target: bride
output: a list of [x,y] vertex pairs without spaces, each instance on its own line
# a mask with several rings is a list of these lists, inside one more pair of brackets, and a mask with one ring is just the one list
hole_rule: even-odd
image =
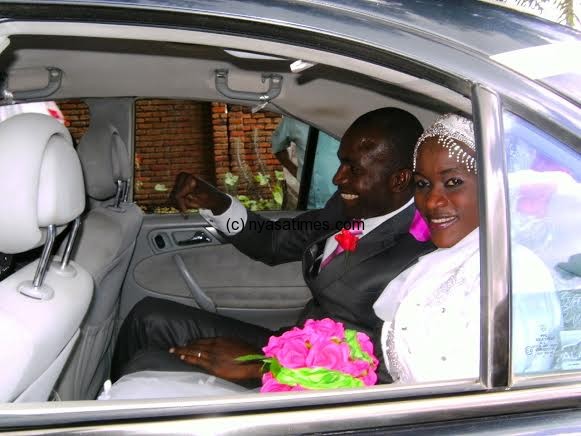
[[[480,271],[477,169],[473,128],[471,120],[458,115],[448,114],[439,118],[419,139],[414,151],[415,204],[429,225],[432,241],[439,249],[421,258],[416,264],[402,273],[389,284],[373,306],[377,316],[383,321],[380,343],[376,345],[393,380],[398,383],[430,382],[478,377],[480,362]],[[552,367],[561,327],[561,314],[550,273],[544,265],[531,251],[517,244],[512,244],[512,358],[514,373],[546,371]],[[146,371],[127,375],[101,395],[101,399],[148,398],[219,395],[244,391],[242,387],[203,373]],[[222,365],[237,365],[221,360]],[[220,342],[228,339],[216,338]]]
[[[480,273],[478,197],[476,156],[472,121],[451,113],[438,119],[418,140],[414,153],[415,204],[428,223],[432,241],[439,249],[423,257],[389,284],[374,305],[375,313],[384,321],[381,331],[381,345],[385,364],[394,381],[402,383],[427,382],[478,377],[480,362]],[[516,374],[544,371],[552,367],[561,327],[560,305],[555,294],[551,275],[541,260],[526,248],[512,243],[512,344],[511,349],[513,370]]]

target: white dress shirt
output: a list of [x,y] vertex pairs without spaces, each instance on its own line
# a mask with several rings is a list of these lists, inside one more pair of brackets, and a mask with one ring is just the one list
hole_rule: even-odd
[[214,215],[210,209],[199,209],[199,213],[207,222],[218,230],[229,236],[234,236],[242,230],[247,221],[248,214],[246,209],[240,201],[229,195],[227,196],[231,199],[231,203],[228,209],[220,215]]

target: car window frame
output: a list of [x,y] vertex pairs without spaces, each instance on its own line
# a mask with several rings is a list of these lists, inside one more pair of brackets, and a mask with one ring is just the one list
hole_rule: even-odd
[[[512,283],[508,171],[504,138],[503,115],[504,111],[508,111],[530,122],[525,115],[530,114],[530,108],[525,107],[485,86],[474,84],[472,90],[474,109],[473,113],[479,164],[479,197],[481,224],[480,242],[481,250],[481,288],[482,292],[481,333],[481,383],[489,389],[500,388],[508,389],[538,387],[552,385],[564,385],[581,382],[581,370],[555,371],[548,373],[516,376],[512,369],[511,283]],[[579,142],[571,143],[563,140],[560,130],[550,123],[543,123],[543,127],[530,123],[575,150],[579,150]],[[507,331],[506,343],[494,343],[494,331]]]
[[[384,401],[387,406],[400,402],[406,403],[405,398],[420,396],[424,395],[433,399],[436,395],[451,394],[453,399],[460,397],[461,402],[464,394],[477,390],[484,391],[482,384],[466,383],[461,381],[457,383],[448,382],[430,385],[406,387],[379,387],[366,390],[337,393],[314,393],[300,394],[305,401],[303,403],[290,401],[289,395],[275,394],[265,399],[258,399],[254,402],[254,406],[247,404],[246,411],[260,409],[261,412],[282,405],[301,407],[308,405],[314,405],[308,399],[317,399],[319,404],[314,404],[315,408],[320,406],[324,407],[330,403],[334,404],[351,403],[349,399],[339,397],[354,397],[359,392],[365,394],[365,398],[358,401]],[[205,414],[215,412],[217,404],[225,401],[213,402],[207,402],[196,406],[195,401],[184,400],[171,402],[147,401],[129,402],[135,405],[128,411],[136,413],[117,414],[116,404],[112,405],[98,405],[102,408],[101,419],[105,420],[112,419],[142,418],[145,412],[157,412],[154,417],[171,416],[181,416],[198,413]],[[73,418],[65,413],[59,417],[61,422],[79,422],[86,419],[99,420],[99,416],[95,416],[94,411],[85,404],[82,411],[78,409],[75,420],[72,406],[64,405],[64,409],[72,414]],[[36,409],[38,414],[42,415],[45,422],[54,423],[57,417],[56,408],[41,408]],[[482,120],[477,122],[481,124],[479,136],[486,134],[487,129],[497,129],[497,121],[493,121],[495,126],[488,126],[487,111],[483,109]],[[465,89],[467,80],[456,76],[455,81],[449,78],[448,84],[453,90]],[[30,415],[22,414],[18,411],[27,410],[31,412],[35,411],[35,405],[26,408],[21,405],[11,405],[14,411],[30,423]],[[224,412],[233,411],[241,411],[239,397],[226,402],[232,409],[225,408]],[[556,392],[568,392],[564,390],[546,390],[548,397]],[[386,388],[397,395],[385,397]],[[268,402],[268,408],[263,410],[264,404]],[[482,177],[487,180],[482,170]],[[435,399],[445,399],[445,397],[439,397]],[[409,407],[411,402],[406,402]],[[280,401],[268,401],[271,399]],[[356,402],[351,405],[357,406]]]

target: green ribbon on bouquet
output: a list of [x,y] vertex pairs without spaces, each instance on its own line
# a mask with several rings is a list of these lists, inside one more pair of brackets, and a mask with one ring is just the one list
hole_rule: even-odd
[[372,364],[373,360],[370,355],[362,350],[359,342],[357,339],[357,330],[347,329],[345,331],[345,341],[348,345],[350,349],[350,355],[353,360],[364,360]]
[[[283,367],[276,358],[268,358],[263,355],[254,354],[237,357],[235,361],[245,362],[259,360],[263,362],[264,366],[263,370],[270,371],[275,379],[280,383],[290,386],[294,386],[299,385],[308,389],[321,389],[350,388],[365,387],[363,381],[351,375],[338,371],[320,367],[312,368],[299,368],[293,369]],[[362,360],[372,363],[373,359],[369,354],[363,351],[357,338],[357,330],[345,329],[345,343],[347,343],[350,349],[350,357],[354,360]]]
[[363,387],[364,383],[360,380],[348,374],[343,373],[339,371],[331,370],[324,368],[304,368],[292,369],[280,367],[275,374],[271,363],[271,371],[278,382],[284,384],[291,386],[299,385],[308,389],[324,389],[347,388],[352,388]]

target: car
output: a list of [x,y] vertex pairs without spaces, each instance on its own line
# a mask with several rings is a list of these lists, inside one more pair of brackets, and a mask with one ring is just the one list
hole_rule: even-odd
[[[487,2],[310,0],[300,1],[105,0],[69,1],[42,0],[0,2],[0,51],[3,105],[56,101],[76,142],[80,165],[68,151],[56,158],[47,182],[35,172],[32,143],[49,127],[37,116],[21,116],[8,135],[0,123],[1,138],[16,151],[0,160],[3,173],[24,175],[25,182],[4,185],[0,240],[31,239],[12,245],[17,270],[1,282],[0,317],[3,368],[0,375],[0,429],[14,434],[167,433],[208,434],[351,434],[581,432],[581,236],[578,230],[581,212],[581,62],[581,34],[575,30]],[[310,297],[298,262],[271,267],[242,255],[196,212],[185,219],[169,204],[168,195],[178,171],[194,171],[270,218],[294,216],[307,207],[317,188],[313,175],[334,157],[318,157],[316,136],[323,133],[338,140],[353,120],[370,110],[388,105],[407,109],[426,127],[442,113],[457,112],[473,116],[479,160],[481,263],[481,370],[479,379],[412,385],[380,385],[367,388],[198,398],[95,401],[107,380],[118,327],[138,300],[151,295],[274,328],[292,324]],[[546,337],[538,347],[557,341],[560,351],[551,371],[532,375],[515,374],[511,366],[511,245],[517,242],[530,248],[551,270],[564,319],[559,338]],[[270,137],[283,115],[309,124],[310,140],[305,153],[296,205],[288,197],[290,180],[271,151]],[[30,210],[15,211],[45,181],[49,193],[38,202],[59,216],[49,223],[48,237],[27,233]],[[11,306],[16,290],[32,297],[17,311]],[[52,134],[43,140],[49,156],[62,148]],[[53,245],[61,258],[59,265],[47,266]],[[43,288],[46,273],[60,285]],[[34,282],[22,288],[19,276]],[[45,248],[30,249],[46,239]],[[87,209],[79,215],[87,193]],[[63,223],[74,221],[65,232]]]

